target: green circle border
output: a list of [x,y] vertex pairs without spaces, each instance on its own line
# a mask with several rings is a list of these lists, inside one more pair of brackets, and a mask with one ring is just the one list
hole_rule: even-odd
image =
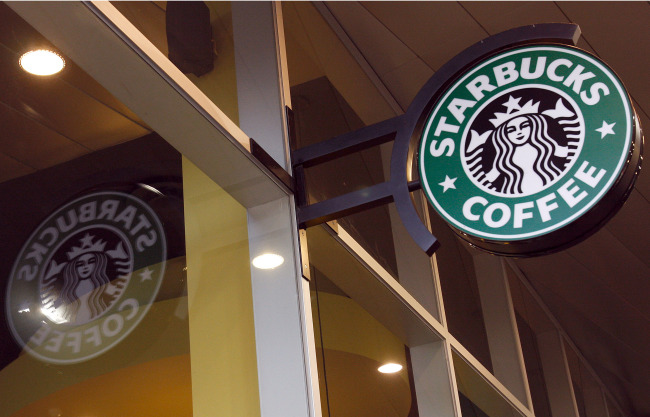
[[[485,58],[470,68],[458,74],[450,84],[437,98],[424,119],[424,125],[419,135],[418,154],[418,169],[423,191],[429,201],[437,212],[452,226],[463,233],[476,238],[502,242],[514,242],[532,239],[538,239],[563,228],[579,219],[599,202],[613,186],[623,170],[633,141],[634,112],[632,104],[622,82],[612,69],[599,59],[587,52],[574,47],[556,44],[535,44],[516,47],[500,51]],[[594,196],[580,209],[566,218],[548,227],[525,233],[505,235],[480,231],[466,225],[447,213],[445,209],[438,203],[431,189],[434,183],[427,178],[424,161],[430,141],[429,131],[435,119],[443,104],[447,104],[451,94],[464,82],[475,73],[498,60],[530,51],[543,51],[545,50],[575,56],[592,64],[600,70],[614,86],[622,104],[626,125],[623,149],[616,165],[614,173],[608,175],[606,184],[601,187],[599,192]],[[497,88],[496,94],[503,90],[511,89],[507,84]],[[460,166],[460,170],[464,173],[459,157],[454,156]],[[482,195],[489,197],[494,197],[477,188]],[[459,131],[461,135],[465,127],[463,122]],[[575,168],[580,158],[580,154],[571,170]],[[462,137],[454,143],[460,145]],[[535,84],[537,80],[531,80],[529,84]],[[567,177],[567,171],[563,178]],[[515,198],[526,198],[530,196]]]
[[[89,193],[81,196],[60,206],[48,216],[45,220],[41,221],[22,246],[14,263],[8,283],[5,297],[7,321],[8,326],[17,343],[29,354],[48,363],[68,365],[83,362],[97,357],[111,349],[127,337],[138,325],[146,315],[157,295],[164,279],[167,256],[167,246],[165,230],[161,221],[154,209],[150,207],[147,203],[136,196],[119,191],[99,191]],[[126,322],[118,337],[102,346],[90,354],[70,359],[63,359],[42,354],[40,349],[36,350],[29,345],[29,341],[25,342],[21,333],[16,330],[14,323],[16,322],[11,308],[14,303],[10,302],[17,270],[30,246],[39,233],[43,231],[44,226],[50,222],[57,216],[63,214],[69,209],[84,201],[99,196],[116,196],[120,201],[133,202],[141,209],[148,213],[153,221],[152,225],[159,234],[161,258],[158,265],[153,264],[145,266],[155,268],[155,288],[146,299],[147,303],[140,303],[145,297],[129,297],[129,289],[135,284],[131,281],[120,297],[100,318],[80,325],[70,329],[84,329],[92,325],[101,325],[101,321],[114,314],[119,314],[119,303],[129,298],[135,298],[138,302],[138,310],[129,327],[126,327]],[[66,232],[66,238],[73,234],[95,225],[101,225],[105,222],[93,220],[89,225]],[[38,286],[37,282],[29,282],[29,285]],[[134,275],[137,263],[134,259]],[[50,328],[57,330],[54,323]]]

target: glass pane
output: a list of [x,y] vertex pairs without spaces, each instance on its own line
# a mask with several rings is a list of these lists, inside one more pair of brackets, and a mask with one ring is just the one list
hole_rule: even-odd
[[[350,288],[356,286],[351,281],[376,280],[368,270],[320,227],[308,229],[309,254],[311,264],[312,285],[312,308],[317,347],[318,368],[323,415],[330,416],[417,416],[417,404],[414,393],[408,347],[403,343],[404,329],[400,332],[402,337],[397,337],[394,319],[390,330],[385,323],[386,319],[376,310],[369,310],[339,286],[343,284]],[[385,364],[397,364],[402,368],[394,373],[383,373],[378,369]],[[363,284],[364,292],[377,294],[377,289]]]
[[171,410],[178,415],[192,416],[192,393],[187,306],[183,204],[180,155],[155,134],[89,154],[0,184],[4,198],[0,210],[3,221],[0,227],[4,236],[9,236],[0,271],[6,301],[2,342],[3,361],[0,372],[3,397],[0,415],[47,415],[53,411],[62,415],[114,415],[118,413],[157,415]]
[[114,1],[110,3],[115,7],[154,45],[166,56],[211,100],[234,122],[238,124],[237,84],[236,79],[231,7],[230,2],[222,1],[177,1],[173,2],[159,1]]
[[456,237],[453,231],[445,224],[443,220],[432,211],[430,216],[433,234],[437,237],[441,244],[435,255],[437,263],[448,327],[453,336],[476,357],[486,369],[493,373],[492,364],[483,315],[473,259],[466,244]]
[[[0,135],[0,233],[4,236],[0,259],[0,300],[0,416],[124,416],[259,415],[257,377],[246,219],[246,210],[198,170],[83,71],[1,2],[0,49],[2,78],[12,81],[3,85],[0,113],[3,129]],[[47,77],[27,74],[17,64],[21,54],[35,45],[55,49],[67,62],[62,72]]]
[[520,339],[533,406],[536,416],[551,417],[551,414],[546,384],[536,335],[549,331],[556,331],[555,327],[512,270],[508,266],[507,270],[511,294],[517,322]]
[[576,403],[580,416],[585,417],[593,417],[605,415],[607,406],[602,390],[594,377],[587,369],[574,350],[565,342],[565,349],[573,386]]
[[482,377],[464,360],[456,353],[456,352],[452,352],[453,361],[461,406],[462,417],[506,417],[523,416],[514,408]]
[[[396,116],[395,109],[391,108],[335,31],[313,3],[287,2],[282,5],[292,103],[295,123],[293,149],[303,148]],[[431,262],[412,241],[402,224],[393,205],[386,205],[338,219],[339,223],[347,231],[437,319],[439,319],[432,266]],[[393,143],[389,142],[322,163],[305,169],[308,202],[312,204],[369,187],[390,180],[390,160]]]
[[[312,3],[286,3],[282,5],[292,103],[295,125],[293,149],[302,148],[395,116],[364,72]],[[362,189],[389,180],[389,165],[392,142],[358,152],[305,169],[309,204]],[[394,258],[393,239],[387,209],[383,207],[348,217],[341,222],[377,260],[395,276],[399,276]],[[382,242],[378,246],[369,242]]]

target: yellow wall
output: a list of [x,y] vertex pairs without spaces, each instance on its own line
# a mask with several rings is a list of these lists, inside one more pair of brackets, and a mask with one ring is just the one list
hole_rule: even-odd
[[194,416],[201,417],[228,416],[260,416],[249,258],[246,210],[184,157],[183,164],[189,317],[192,376],[192,389]]
[[186,256],[168,261],[166,278],[176,282],[183,281],[183,264],[187,265],[187,298],[182,294],[155,303],[139,325],[126,339],[94,360],[71,365],[56,365],[44,363],[25,353],[0,371],[0,417],[65,416],[86,416],[119,417],[128,416],[175,417],[260,416],[249,258],[246,210],[187,160],[183,159],[184,200],[186,239]]

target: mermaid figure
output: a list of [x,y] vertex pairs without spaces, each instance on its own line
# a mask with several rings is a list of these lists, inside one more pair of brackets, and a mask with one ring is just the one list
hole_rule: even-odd
[[[505,195],[531,195],[544,189],[561,176],[574,153],[568,146],[561,145],[549,133],[549,120],[559,118],[567,119],[575,114],[565,107],[560,99],[554,109],[538,113],[539,104],[531,101],[522,106],[518,105],[521,99],[510,96],[508,102],[503,105],[509,110],[504,113],[497,112],[490,121],[496,128],[479,135],[475,130],[471,132],[472,136],[467,151],[467,161],[473,176],[484,186]],[[481,161],[484,148],[483,144],[493,146],[495,156],[489,161]],[[569,134],[567,143],[571,143],[576,135]],[[567,123],[577,124],[575,118]],[[574,129],[570,125],[567,129]]]
[[[124,288],[130,276],[132,265],[120,241],[113,250],[105,250],[106,242],[99,239],[95,240],[92,235],[86,234],[80,241],[81,245],[73,247],[64,255],[68,260],[60,263],[52,259],[42,282],[41,295],[42,311],[48,318],[56,323],[83,324],[100,317],[106,310],[110,308],[117,296]],[[110,278],[110,274],[117,275],[114,280]]]

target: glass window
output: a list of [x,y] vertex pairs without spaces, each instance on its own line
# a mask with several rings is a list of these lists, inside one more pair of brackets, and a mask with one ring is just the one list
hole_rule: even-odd
[[521,346],[535,415],[541,417],[551,416],[547,390],[537,339],[537,335],[549,331],[555,332],[556,328],[509,266],[507,270],[511,295],[516,317]]
[[158,1],[114,1],[110,3],[116,8],[155,46],[177,66],[188,78],[234,122],[238,125],[238,108],[231,3],[226,1],[176,1],[172,2]]
[[455,352],[452,352],[453,361],[461,407],[462,417],[518,417],[522,415],[507,402],[504,397],[500,394],[490,385],[486,381],[481,375]]
[[594,377],[587,369],[584,364],[571,346],[565,340],[564,344],[572,382],[577,407],[581,417],[594,417],[606,414],[607,405],[601,388]]
[[437,263],[448,328],[452,335],[476,357],[486,369],[493,373],[492,363],[485,326],[473,259],[467,244],[458,239],[452,230],[434,212],[430,216],[433,233],[441,243],[441,247],[437,250],[435,255]]
[[[377,294],[377,288],[359,282],[377,281],[375,277],[353,256],[320,227],[308,228],[309,253],[311,265],[312,285],[312,307],[317,349],[318,368],[323,416],[373,416],[382,415],[414,417],[418,415],[410,363],[409,350],[404,341],[404,328],[395,327],[395,317],[391,317],[387,306],[385,313],[372,308],[368,310],[362,299],[372,293]],[[398,366],[394,373],[384,373],[384,366]],[[390,328],[385,324],[387,320],[393,321]],[[349,289],[345,292],[341,287]]]
[[[4,237],[0,265],[0,393],[0,416],[221,415],[260,415],[259,409],[246,210],[71,61],[5,5],[0,2],[0,52],[6,58],[0,71],[6,80],[0,110],[3,130],[0,134],[0,231]],[[45,77],[27,74],[17,64],[21,54],[34,46],[53,49],[67,61],[61,73]]]
[[[295,125],[293,149],[300,149],[393,117],[397,114],[387,102],[337,34],[313,3],[286,3],[282,5],[292,103]],[[352,236],[435,317],[439,321],[439,316],[431,260],[415,245],[411,245],[411,239],[401,223],[393,204],[377,207],[338,219],[339,224]],[[382,183],[390,179],[389,168],[393,144],[389,142],[306,168],[305,172],[308,203],[315,203]]]

